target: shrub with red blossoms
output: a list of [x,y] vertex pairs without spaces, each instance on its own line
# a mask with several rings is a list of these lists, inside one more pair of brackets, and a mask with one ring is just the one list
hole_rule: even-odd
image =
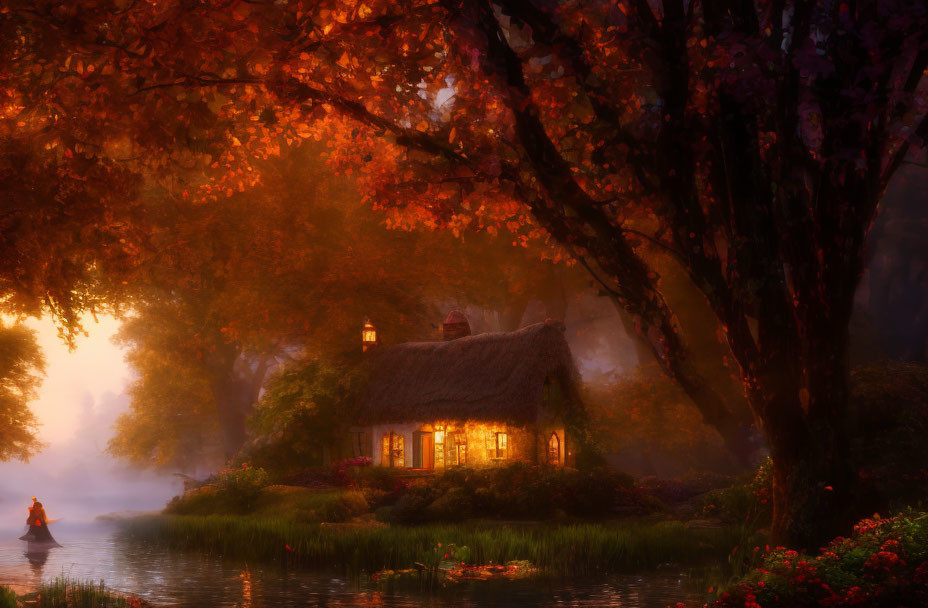
[[905,566],[905,562],[895,553],[888,551],[879,551],[870,557],[865,564],[865,569],[870,570],[890,572],[897,569],[901,566]]
[[331,466],[331,475],[330,482],[332,485],[345,487],[358,485],[358,477],[357,470],[360,468],[371,466],[373,460],[368,457],[355,457],[334,462]]
[[728,588],[709,606],[713,608],[842,608],[852,606],[866,606],[870,608],[894,608],[928,606],[928,513],[909,513],[890,518],[875,517],[860,521],[850,538],[836,538],[815,557],[780,548],[768,552],[762,566],[740,583]]

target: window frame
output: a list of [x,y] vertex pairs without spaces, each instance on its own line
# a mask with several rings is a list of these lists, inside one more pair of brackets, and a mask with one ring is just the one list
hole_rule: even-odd
[[[550,465],[561,465],[561,440],[557,432],[553,431],[549,437],[547,443],[547,463]],[[554,440],[554,444],[552,446],[552,440]]]
[[509,459],[508,436],[508,432],[505,431],[495,432],[496,450],[496,459]]
[[[396,433],[392,430],[383,434],[381,442],[381,466],[387,466],[391,468],[405,468],[405,436],[401,433]],[[398,457],[400,464],[396,464]],[[384,462],[385,457],[387,462]]]

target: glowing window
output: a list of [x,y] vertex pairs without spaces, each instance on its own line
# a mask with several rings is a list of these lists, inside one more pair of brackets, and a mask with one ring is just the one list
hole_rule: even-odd
[[454,432],[451,436],[452,445],[450,452],[450,464],[455,465],[465,465],[467,457],[467,443],[466,434],[463,432]]
[[382,441],[382,448],[381,463],[383,466],[400,467],[405,467],[404,438],[402,434],[398,434],[391,431],[383,434]]
[[403,467],[405,464],[404,439],[404,435],[393,433],[393,460],[392,467]]
[[548,463],[554,465],[560,464],[560,441],[556,432],[554,432],[550,437],[548,443]]
[[508,437],[506,432],[487,432],[486,439],[486,444],[488,457],[492,459],[503,459],[508,457]]
[[467,448],[466,444],[460,444],[456,446],[457,464],[462,466],[466,464],[466,460]]

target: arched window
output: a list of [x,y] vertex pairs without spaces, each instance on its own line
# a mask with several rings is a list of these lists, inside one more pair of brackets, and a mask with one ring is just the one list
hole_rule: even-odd
[[404,435],[390,431],[384,434],[382,438],[382,454],[381,465],[400,468],[405,466]]
[[548,464],[555,465],[560,464],[560,441],[556,432],[553,432],[548,441]]

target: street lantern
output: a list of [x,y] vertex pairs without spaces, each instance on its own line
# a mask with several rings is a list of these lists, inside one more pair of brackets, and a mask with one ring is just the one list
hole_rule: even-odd
[[376,328],[372,324],[369,319],[366,319],[362,330],[362,348],[364,352],[378,344],[378,340]]

